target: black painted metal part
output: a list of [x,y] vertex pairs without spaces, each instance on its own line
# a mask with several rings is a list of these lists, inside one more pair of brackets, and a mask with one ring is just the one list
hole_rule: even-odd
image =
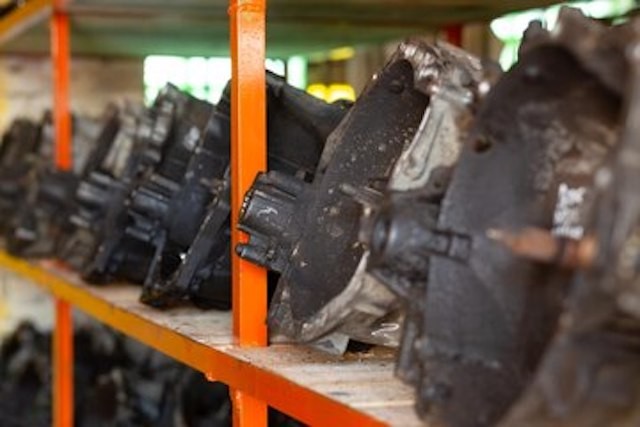
[[[170,238],[176,244],[162,255],[164,265],[149,274],[145,280],[141,300],[157,307],[166,307],[178,304],[188,299],[202,307],[229,308],[231,299],[230,278],[230,250],[229,217],[230,177],[228,169],[229,155],[229,86],[217,108],[226,119],[218,124],[224,134],[216,137],[217,150],[223,153],[215,168],[207,167],[206,191],[208,196],[201,205],[202,209],[192,221],[197,228],[191,231],[180,240]],[[309,179],[313,174],[328,135],[345,115],[348,105],[344,103],[328,104],[288,85],[281,77],[267,73],[267,120],[268,168],[286,175],[294,175]],[[191,173],[196,176],[203,173]]]
[[[204,135],[208,135],[208,126],[215,106],[185,94],[169,86],[166,98],[159,97],[150,129],[151,141],[145,141],[142,146],[134,147],[139,153],[131,152],[125,174],[110,185],[112,197],[116,201],[108,206],[101,235],[96,249],[89,263],[83,269],[85,278],[92,282],[104,283],[119,279],[142,283],[152,265],[156,253],[163,245],[166,238],[161,221],[169,206],[165,201],[176,193],[193,156],[200,148]],[[138,140],[150,132],[138,128],[136,135]],[[194,227],[186,217],[184,227]],[[153,161],[146,151],[154,153]],[[140,155],[149,158],[145,163]],[[179,207],[188,208],[189,204]]]
[[[491,230],[510,230],[531,226],[549,229],[561,236],[580,238],[587,222],[585,215],[593,198],[592,177],[616,142],[621,101],[597,72],[589,68],[588,54],[534,26],[527,36],[520,61],[494,85],[481,103],[453,172],[434,170],[428,184],[412,193],[389,193],[368,238],[372,250],[370,270],[404,299],[408,312],[397,368],[398,376],[416,387],[418,412],[428,421],[456,427],[495,425],[529,383],[558,323],[571,274],[521,259],[490,238]],[[584,31],[573,34],[576,40],[586,37]]]
[[[357,100],[349,113],[329,138],[313,183],[274,172],[259,175],[246,196],[239,223],[240,228],[251,236],[248,242],[235,248],[240,256],[281,273],[274,299],[270,306],[269,322],[273,339],[282,335],[298,341],[309,342],[320,339],[333,332],[333,337],[349,337],[368,342],[392,345],[399,329],[398,311],[399,305],[393,294],[364,274],[365,248],[358,242],[358,229],[362,208],[348,193],[355,188],[384,185],[405,148],[411,144],[429,105],[429,96],[444,77],[454,74],[472,86],[475,66],[466,54],[446,46],[430,46],[420,42],[410,41],[402,45],[384,69],[379,72]],[[339,338],[340,344],[332,347],[344,346],[344,339]]]
[[20,118],[13,121],[3,136],[0,147],[0,229],[4,234],[10,227],[11,219],[15,213],[24,194],[29,181],[29,173],[38,157],[37,153],[41,144],[45,138],[47,125],[50,126],[50,119],[46,115],[39,124],[27,119]]
[[[595,241],[596,253],[590,265],[575,273],[560,323],[531,384],[501,423],[504,427],[548,427],[560,425],[588,427],[605,426],[626,427],[640,425],[640,348],[637,341],[640,336],[640,290],[638,283],[640,242],[638,238],[640,166],[635,160],[640,153],[638,142],[638,115],[640,111],[640,64],[638,58],[640,20],[635,19],[622,26],[607,28],[584,18],[577,11],[565,10],[561,18],[563,28],[556,37],[573,47],[584,58],[588,58],[587,64],[625,104],[618,144],[607,163],[597,172],[595,205],[584,235]],[[590,43],[581,42],[588,38]]]
[[102,125],[96,120],[78,116],[73,116],[73,146],[74,168],[68,171],[56,170],[53,160],[52,126],[47,119],[41,129],[41,139],[36,156],[31,162],[26,182],[16,203],[17,206],[10,219],[11,227],[5,234],[7,250],[14,255],[29,257],[51,257],[57,254],[58,244],[69,231],[69,217],[74,208],[73,195],[82,175],[90,164],[93,153],[103,141],[97,137]]
[[[144,111],[120,111],[104,148],[95,155],[91,167],[83,176],[76,193],[76,209],[70,219],[74,227],[62,244],[61,256],[80,271],[89,282],[98,283],[125,280],[143,285],[141,301],[157,307],[168,307],[190,300],[201,307],[227,309],[230,304],[229,179],[230,84],[216,106],[188,96],[169,84],[160,94],[151,108]],[[269,167],[287,174],[312,177],[327,136],[345,115],[348,105],[344,103],[328,104],[288,85],[283,78],[267,73]]]
[[[107,136],[108,144],[94,156],[92,166],[84,176],[76,192],[75,199],[77,207],[71,218],[74,228],[63,244],[60,256],[68,263],[88,277],[93,274],[92,265],[102,242],[117,242],[125,219],[124,215],[128,196],[137,183],[146,177],[162,160],[170,145],[174,140],[174,130],[176,123],[184,113],[188,97],[174,86],[167,84],[159,93],[151,107],[146,109],[131,105],[121,110],[115,120],[113,132]],[[95,273],[95,280],[106,280]]]

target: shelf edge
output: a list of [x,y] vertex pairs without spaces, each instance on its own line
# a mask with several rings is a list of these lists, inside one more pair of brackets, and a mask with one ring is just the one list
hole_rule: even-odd
[[5,251],[0,251],[0,267],[26,278],[54,296],[66,301],[105,324],[205,374],[209,380],[221,381],[233,388],[244,391],[256,398],[264,401],[273,407],[310,425],[371,426],[385,426],[384,422],[323,394],[296,383],[276,373],[255,365],[246,359],[234,356],[233,349],[240,348],[234,344],[209,346],[194,340],[173,330],[154,323],[94,295],[49,269],[9,255]]
[[23,6],[16,8],[0,19],[0,45],[5,43],[25,32],[50,16],[52,12],[52,0],[30,0]]

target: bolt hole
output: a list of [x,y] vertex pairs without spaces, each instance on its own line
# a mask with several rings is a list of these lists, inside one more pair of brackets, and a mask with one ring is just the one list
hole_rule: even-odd
[[480,137],[475,140],[475,141],[473,145],[473,148],[475,152],[480,153],[484,153],[488,151],[492,146],[492,143],[488,138],[484,137]]

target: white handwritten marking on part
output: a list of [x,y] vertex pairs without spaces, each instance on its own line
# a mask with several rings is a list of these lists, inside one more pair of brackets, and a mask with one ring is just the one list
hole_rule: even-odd
[[561,183],[558,189],[558,195],[553,217],[553,234],[560,236],[576,239],[582,238],[584,232],[584,228],[582,222],[582,209],[587,191],[586,187],[571,188],[565,183]]
[[263,209],[262,209],[257,213],[257,217],[264,216],[262,215],[267,216],[273,214],[277,215],[278,214],[278,210],[273,207],[267,207]]

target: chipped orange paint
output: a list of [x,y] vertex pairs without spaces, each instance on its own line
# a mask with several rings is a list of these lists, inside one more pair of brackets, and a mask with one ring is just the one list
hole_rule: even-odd
[[[231,0],[229,6],[232,71],[231,130],[231,204],[232,248],[247,238],[237,228],[237,222],[244,195],[251,185],[257,173],[267,169],[266,128],[266,85],[264,68],[266,53],[266,0]],[[244,346],[267,346],[266,316],[267,312],[267,293],[266,270],[239,258],[232,249],[232,283],[233,329],[235,341]],[[230,388],[233,405],[233,427],[267,427],[267,404],[238,389]]]

